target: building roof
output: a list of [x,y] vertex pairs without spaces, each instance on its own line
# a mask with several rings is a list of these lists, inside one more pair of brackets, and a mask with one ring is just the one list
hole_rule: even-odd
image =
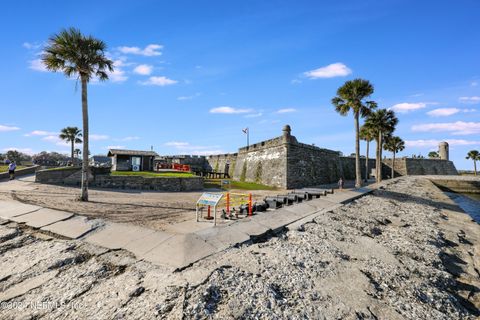
[[121,155],[140,156],[158,156],[158,154],[156,152],[152,151],[148,151],[130,150],[114,149],[110,149],[108,153],[109,158],[110,157],[114,155]]

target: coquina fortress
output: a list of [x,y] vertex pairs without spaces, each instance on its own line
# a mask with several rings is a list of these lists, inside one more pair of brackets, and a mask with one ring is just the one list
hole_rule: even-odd
[[[340,152],[301,143],[292,135],[290,126],[286,125],[283,129],[283,134],[276,138],[264,141],[239,149],[237,153],[214,155],[203,157],[180,156],[160,157],[166,160],[184,164],[189,164],[195,167],[218,172],[226,172],[235,180],[260,183],[266,185],[289,189],[326,184],[336,182],[342,177],[348,180],[355,179],[355,158],[342,156]],[[457,170],[452,162],[448,160],[448,143],[441,143],[439,147],[440,159],[402,158],[396,159],[395,164],[396,175],[458,175]],[[384,159],[382,166],[383,177],[388,177],[391,173],[391,159]],[[361,158],[362,177],[365,177],[365,158]],[[375,169],[375,159],[369,159],[369,169]]]

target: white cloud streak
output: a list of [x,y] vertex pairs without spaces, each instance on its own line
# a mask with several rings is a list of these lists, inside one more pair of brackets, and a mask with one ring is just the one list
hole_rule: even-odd
[[282,109],[278,109],[280,110],[276,111],[276,113],[281,114],[286,113],[290,113],[297,112],[297,109],[293,108],[284,108]]
[[35,59],[29,61],[29,68],[36,71],[43,72],[48,72],[47,68],[46,67],[42,61],[41,59]]
[[210,109],[209,113],[220,114],[235,114],[250,113],[254,111],[253,109],[233,108],[235,107],[227,106],[222,106],[218,107]]
[[480,103],[480,96],[469,96],[471,97],[463,96],[465,97],[460,97],[459,100],[461,103],[470,104],[476,104]]
[[338,62],[340,63],[335,63],[309,71],[305,72],[304,73],[305,76],[310,79],[328,78],[339,77],[343,77],[351,74],[352,70],[348,68],[345,64]]
[[134,73],[141,75],[149,75],[151,74],[153,70],[153,66],[145,64],[143,64],[136,66],[133,70]]
[[141,82],[140,83],[140,84],[145,85],[162,86],[166,86],[171,85],[178,83],[178,81],[170,79],[164,76],[151,76],[147,81]]
[[0,125],[0,132],[4,132],[15,131],[20,130],[20,128],[15,126]]
[[417,103],[402,103],[396,104],[390,108],[393,110],[400,113],[405,113],[416,110],[425,108],[427,105],[427,103],[421,102]]
[[428,140],[406,140],[405,143],[407,147],[438,147],[439,143],[443,141],[444,141],[448,142],[450,146],[459,146],[476,145],[480,145],[480,141],[475,141],[459,139],[455,139],[439,140],[432,139]]
[[450,132],[454,135],[465,135],[476,134],[480,133],[480,122],[472,122],[456,121],[458,122],[442,123],[437,123],[421,124],[412,126],[412,131],[417,132]]
[[158,50],[162,50],[163,46],[158,44],[149,44],[144,48],[142,49],[138,47],[133,47],[123,46],[118,48],[119,51],[125,54],[130,54],[146,56],[150,57],[151,56],[160,56],[162,53]]
[[440,108],[432,110],[428,112],[427,113],[427,114],[434,117],[438,117],[449,116],[457,113],[461,111],[460,109],[456,108]]

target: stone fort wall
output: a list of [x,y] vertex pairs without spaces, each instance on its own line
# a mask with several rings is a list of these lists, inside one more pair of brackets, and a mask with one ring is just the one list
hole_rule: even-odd
[[[283,135],[279,137],[254,144],[247,147],[240,148],[237,153],[214,155],[199,158],[205,160],[204,169],[219,172],[227,172],[233,180],[252,182],[288,189],[334,183],[338,181],[341,177],[348,180],[355,180],[355,157],[342,157],[340,152],[301,143],[292,135],[288,125],[283,128]],[[458,174],[452,162],[444,160],[401,158],[396,160],[395,165],[396,176],[405,175],[443,175]],[[391,159],[384,159],[382,166],[382,176],[386,178],[391,175]],[[365,158],[360,158],[362,179],[365,175]],[[369,172],[376,167],[375,159],[369,159]]]

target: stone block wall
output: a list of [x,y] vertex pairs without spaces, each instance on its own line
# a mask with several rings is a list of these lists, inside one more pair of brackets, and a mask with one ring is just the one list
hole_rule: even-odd
[[258,183],[266,185],[284,188],[287,183],[287,146],[280,141],[276,141],[279,143],[270,143],[262,145],[254,145],[247,149],[245,148],[240,149],[237,156],[235,168],[232,176],[234,180]]
[[228,173],[230,177],[233,177],[235,171],[237,158],[238,154],[236,152],[231,154],[226,154],[214,155],[206,157],[205,161],[206,161],[205,165],[206,169],[212,171]]
[[41,183],[52,184],[64,184],[65,179],[70,176],[76,173],[80,173],[82,168],[76,167],[63,167],[63,168],[40,170],[36,172],[35,182]]
[[[459,175],[452,161],[445,160],[439,159],[428,159],[406,158],[400,158],[395,160],[395,172],[396,176],[405,175]],[[384,159],[382,160],[384,167],[384,176],[391,177],[392,159]]]
[[[21,169],[15,171],[15,176],[18,177],[25,175],[31,174],[36,172],[40,167],[41,166],[36,165],[34,166],[33,166]],[[4,172],[0,173],[0,180],[9,179],[9,173],[7,172]]]
[[[355,163],[355,157],[345,157],[343,156],[339,158],[341,166],[341,173],[344,179],[349,180],[353,180],[356,178]],[[363,179],[365,177],[366,163],[366,158],[360,158],[360,161],[361,175]],[[372,174],[372,170],[375,171],[376,164],[376,160],[373,158],[369,158],[369,170],[370,174]]]
[[340,160],[340,156],[339,152],[299,143],[287,143],[287,182],[285,187],[289,189],[330,183],[338,181],[343,174],[342,164]]

